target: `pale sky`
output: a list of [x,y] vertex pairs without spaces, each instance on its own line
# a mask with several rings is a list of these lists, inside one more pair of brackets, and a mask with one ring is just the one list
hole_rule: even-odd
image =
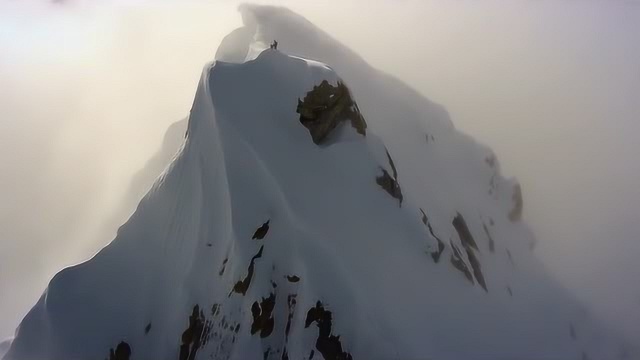
[[[640,163],[636,138],[640,130],[640,2],[630,1],[524,1],[414,1],[264,1],[287,5],[359,53],[371,64],[396,76],[448,109],[456,126],[493,148],[507,174],[516,176],[524,186],[525,216],[540,240],[536,252],[554,274],[605,321],[640,343],[640,268],[636,260],[640,255]],[[36,0],[20,1],[0,0],[0,247],[0,339],[9,336],[58,269],[86,259],[112,238],[116,228],[104,225],[108,217],[124,221],[130,210],[118,206],[133,174],[158,148],[167,125],[187,115],[203,63],[211,60],[222,37],[241,24],[236,1],[69,1],[63,6]]]

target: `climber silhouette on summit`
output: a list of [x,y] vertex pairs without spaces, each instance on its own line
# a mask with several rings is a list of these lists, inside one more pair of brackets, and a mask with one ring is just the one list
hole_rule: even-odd
[[272,44],[270,44],[270,49],[278,50],[277,49],[278,44],[277,40],[274,40]]

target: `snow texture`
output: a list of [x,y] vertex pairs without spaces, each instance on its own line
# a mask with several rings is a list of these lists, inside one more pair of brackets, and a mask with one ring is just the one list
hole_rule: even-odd
[[5,339],[7,340],[0,341],[0,358],[2,358],[6,353],[11,345],[12,339]]
[[[246,25],[223,40],[214,62],[204,68],[188,121],[187,134],[178,153],[109,245],[88,262],[60,271],[21,324],[4,360],[88,359],[477,359],[616,359],[622,346],[546,273],[532,252],[533,235],[521,219],[510,219],[516,182],[503,178],[493,152],[454,129],[445,110],[393,78],[370,67],[362,59],[300,17],[282,8],[249,6],[240,8]],[[365,133],[346,121],[339,122],[324,141],[316,145],[297,111],[300,101],[324,81],[335,87],[344,82],[354,103],[345,110],[361,114],[368,125]],[[329,96],[326,105],[312,108],[324,118],[341,119],[340,103]],[[280,42],[279,50],[265,49],[274,38]]]

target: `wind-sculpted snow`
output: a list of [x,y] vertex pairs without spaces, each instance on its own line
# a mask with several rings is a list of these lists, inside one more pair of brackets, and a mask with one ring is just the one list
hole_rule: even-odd
[[[510,221],[514,181],[503,179],[493,153],[455,130],[443,109],[375,69],[302,19],[280,8],[243,6],[246,26],[227,37],[218,51],[217,60],[204,69],[189,117],[184,145],[110,245],[86,262],[59,272],[22,323],[4,360],[102,359],[238,359],[577,359],[581,357],[613,359],[620,346],[569,295],[549,278],[529,248],[533,237],[523,221]],[[274,37],[280,42],[282,51],[264,49]]]

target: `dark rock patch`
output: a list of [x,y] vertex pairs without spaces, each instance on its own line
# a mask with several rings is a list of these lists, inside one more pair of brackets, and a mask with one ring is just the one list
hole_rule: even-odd
[[220,271],[219,272],[219,276],[222,276],[223,275],[226,268],[226,265],[228,261],[228,258],[225,258],[222,263],[222,266]]
[[268,220],[255,231],[253,236],[252,239],[256,240],[254,239],[260,240],[264,238],[269,230],[269,226],[270,220]]
[[274,326],[273,309],[274,311],[276,297],[273,292],[268,298],[262,298],[261,303],[254,302],[251,308],[253,319],[251,327],[251,334],[253,335],[260,331],[260,338],[266,338],[272,333]]
[[218,315],[220,311],[221,306],[218,304],[215,303],[212,305],[211,314],[214,317]]
[[517,183],[513,186],[512,199],[513,206],[508,215],[509,220],[513,222],[519,221],[521,219],[523,210],[523,201],[522,190],[520,185],[521,184]]
[[298,276],[294,275],[287,275],[286,277],[289,282],[296,283],[300,281],[300,278]]
[[384,168],[380,167],[382,171],[382,175],[376,177],[376,183],[386,191],[390,195],[398,200],[399,200],[399,205],[401,206],[403,200],[403,196],[401,188],[397,180],[398,176],[397,170],[393,161],[388,151],[386,152],[388,159],[389,163],[393,173],[393,178]]
[[206,320],[204,313],[200,309],[199,305],[195,305],[189,318],[189,324],[187,328],[183,333],[181,339],[181,343],[179,355],[179,360],[194,360],[199,349],[207,342],[212,325],[212,323]]
[[513,292],[511,287],[510,286],[506,286],[506,289],[508,293],[511,297],[513,296]]
[[474,250],[469,247],[465,248],[471,267],[472,267],[474,276],[476,280],[487,293],[488,291],[487,286],[483,275],[481,270],[481,266],[479,261],[476,256]]
[[402,194],[401,189],[396,181],[389,174],[385,169],[381,168],[383,175],[376,177],[376,183],[384,189],[388,193],[393,197],[399,200],[399,204],[401,205],[403,198]]
[[468,227],[466,222],[461,214],[458,212],[452,222],[453,225],[458,234],[462,244],[465,247],[471,247],[475,249],[475,250],[479,250],[477,245]]
[[295,294],[290,294],[287,300],[288,312],[287,323],[285,329],[285,343],[283,351],[281,360],[289,360],[287,347],[288,343],[288,338],[290,331],[297,302],[296,297],[298,296]]
[[431,256],[434,262],[437,263],[438,263],[443,252],[445,248],[445,246],[443,242],[438,238],[436,238],[438,242],[438,247],[437,251],[435,251],[431,252]]
[[289,334],[291,326],[291,325],[295,311],[296,303],[297,305],[297,299],[296,301],[297,295],[295,294],[290,294],[288,297],[287,301],[288,307],[288,317],[286,326],[285,331],[285,339],[287,342]]
[[264,246],[261,246],[257,254],[252,257],[248,270],[247,276],[242,280],[237,282],[234,286],[233,291],[240,294],[245,295],[251,283],[251,282],[255,268],[255,260],[261,257],[263,250]]
[[361,135],[366,136],[366,131],[367,125],[356,103],[354,102],[348,89],[342,82],[338,82],[337,86],[333,86],[328,81],[323,80],[320,85],[314,86],[312,90],[308,92],[303,100],[298,99],[297,112],[300,116],[300,122],[308,129],[315,144],[320,145],[339,124],[348,120],[351,125]]
[[570,336],[573,340],[576,340],[577,338],[576,332],[575,328],[573,324],[570,324],[569,332]]
[[131,348],[129,344],[123,341],[117,345],[115,351],[112,347],[110,350],[109,360],[130,360],[130,359],[132,352]]
[[441,256],[445,248],[444,242],[437,236],[435,234],[426,214],[422,208],[420,208],[422,215],[422,221],[424,225],[426,225],[432,237],[436,239],[437,243],[437,248],[435,251],[431,251],[430,254],[434,262],[438,263]]
[[421,220],[425,226],[428,224],[428,218],[426,214],[422,208],[419,209],[422,215]]
[[152,327],[152,325],[153,324],[149,323],[145,326],[144,332],[146,336],[150,331]]
[[489,251],[492,253],[496,252],[495,251],[495,244],[493,239],[486,225],[486,224],[483,223],[483,228],[486,235],[488,239],[489,243]]
[[351,354],[344,351],[339,336],[332,335],[332,313],[324,308],[321,302],[319,300],[315,307],[308,310],[305,322],[305,328],[308,328],[311,324],[315,322],[319,330],[319,334],[316,343],[316,349],[321,353],[325,360],[352,360],[353,358]]
[[460,250],[450,241],[450,245],[452,249],[452,254],[450,260],[453,266],[458,270],[463,273],[468,280],[473,284],[474,284],[473,276],[471,272],[464,261],[461,254]]
[[[460,213],[457,213],[452,223],[459,236],[462,244],[467,254],[467,257],[472,268],[475,279],[485,291],[488,291],[485,279],[481,270],[481,265],[479,260],[474,251],[479,251],[478,247],[463,217]],[[459,253],[456,259],[452,256],[452,263],[460,270],[465,261],[462,261],[462,257],[459,250],[453,249]],[[467,275],[468,269],[465,264],[467,271],[464,275]]]
[[312,360],[314,358],[315,352],[312,348],[312,350],[310,352],[309,360]]
[[390,155],[388,151],[389,150],[386,150],[386,154],[388,159],[389,164],[392,170],[394,179],[397,179],[398,177],[398,173],[393,160]]

